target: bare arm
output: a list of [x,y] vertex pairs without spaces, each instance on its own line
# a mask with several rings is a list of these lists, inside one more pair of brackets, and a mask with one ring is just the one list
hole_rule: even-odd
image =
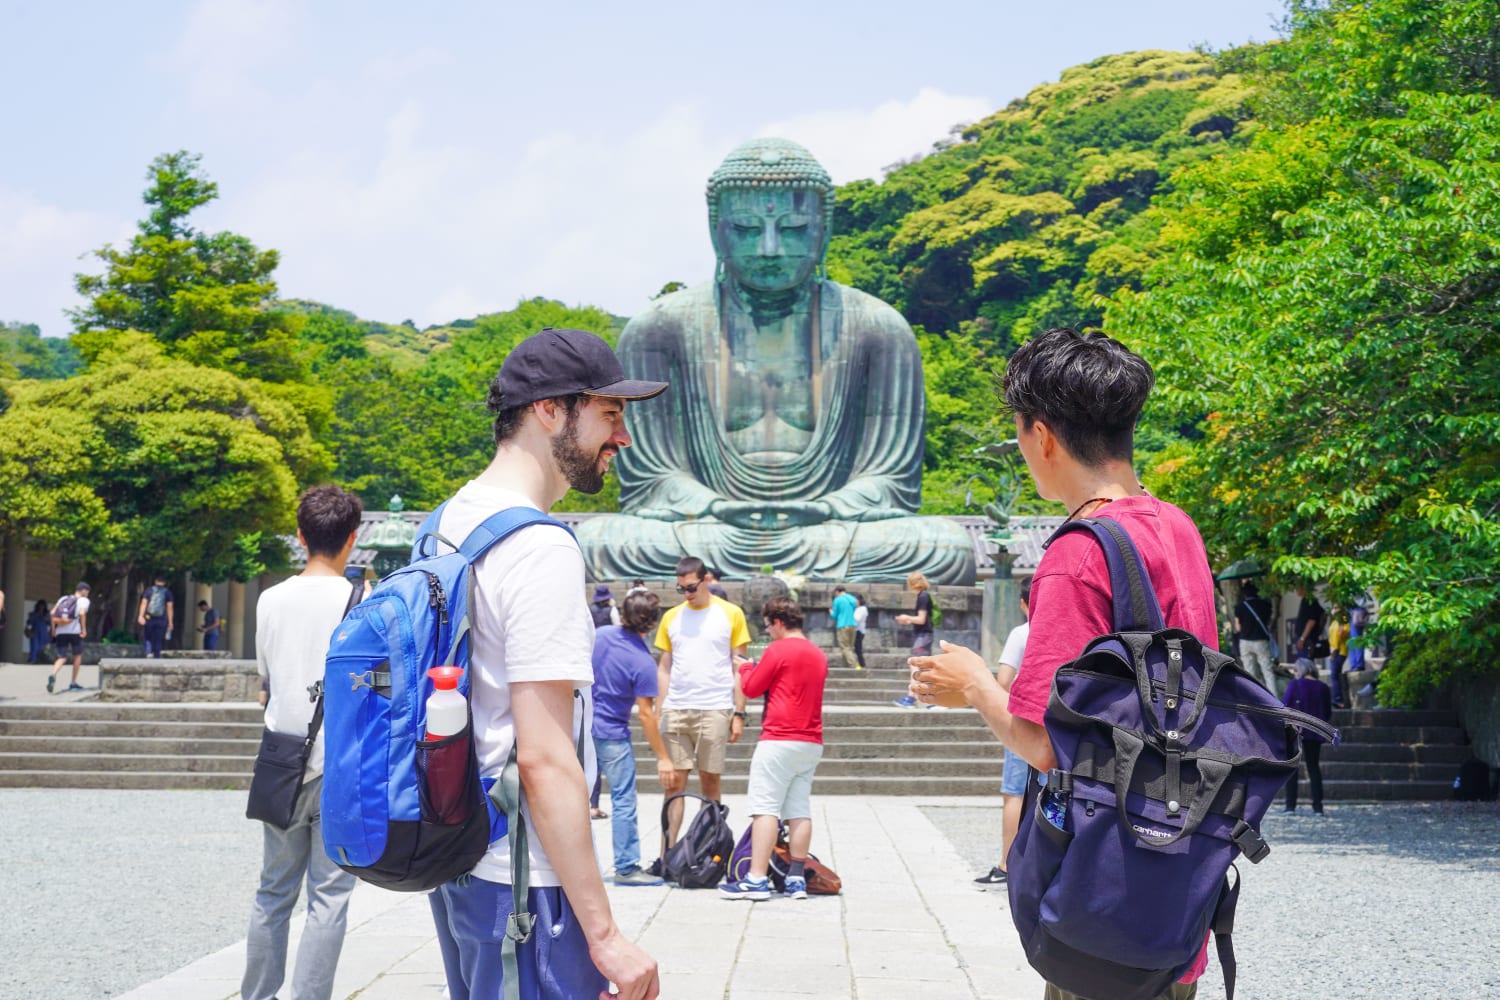
[[661,736],[657,712],[656,699],[648,697],[637,697],[636,702],[643,732],[649,745],[659,760],[667,759],[667,752]]
[[658,995],[656,962],[624,935],[614,920],[594,856],[588,809],[588,790],[573,740],[573,685],[565,681],[516,682],[511,688],[520,775],[536,836],[552,862],[567,897],[576,914],[596,967],[619,986],[621,997],[650,998]]
[[997,682],[1004,691],[1009,692],[1009,691],[1018,673],[1017,667],[1002,662],[999,666],[996,673]]
[[[672,659],[671,650],[663,651],[657,665],[658,683],[658,695],[655,703],[659,712],[664,705],[669,687]],[[657,759],[658,780],[665,785],[672,776],[674,769],[663,741],[660,748],[653,746]],[[656,718],[659,732],[659,714]]]
[[748,644],[733,648],[730,667],[733,680],[733,699],[735,715],[731,719],[729,742],[734,744],[742,737],[745,726],[745,720],[743,714],[746,710],[747,700],[742,686],[740,673],[735,667],[736,658],[743,659],[748,650]]

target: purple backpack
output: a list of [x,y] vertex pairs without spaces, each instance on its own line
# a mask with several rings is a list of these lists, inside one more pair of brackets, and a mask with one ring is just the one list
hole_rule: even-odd
[[1011,911],[1030,964],[1053,985],[1084,997],[1118,1000],[1151,1000],[1188,972],[1212,929],[1229,999],[1234,995],[1235,965],[1230,937],[1240,884],[1227,876],[1239,854],[1258,864],[1270,851],[1257,830],[1267,809],[1300,765],[1303,730],[1337,743],[1337,732],[1320,720],[1286,708],[1231,658],[1205,646],[1188,631],[1166,627],[1145,567],[1122,524],[1101,517],[1066,523],[1057,531],[1090,530],[1104,550],[1111,579],[1115,633],[1093,639],[1078,658],[1057,669],[1044,721],[1057,759],[1056,769],[1030,782],[1008,867]]

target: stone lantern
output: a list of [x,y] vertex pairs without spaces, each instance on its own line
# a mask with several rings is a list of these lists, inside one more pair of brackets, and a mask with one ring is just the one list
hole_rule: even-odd
[[372,525],[365,538],[356,543],[356,548],[373,550],[372,566],[378,578],[384,578],[391,573],[408,565],[412,546],[416,540],[417,528],[403,516],[404,503],[398,495],[393,495],[388,504],[388,517]]

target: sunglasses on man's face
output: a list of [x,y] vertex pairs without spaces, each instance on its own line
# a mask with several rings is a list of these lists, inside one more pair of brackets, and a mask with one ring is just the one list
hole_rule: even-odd
[[696,593],[701,585],[700,583],[694,583],[685,585],[678,584],[676,588],[677,593],[682,594],[691,595]]

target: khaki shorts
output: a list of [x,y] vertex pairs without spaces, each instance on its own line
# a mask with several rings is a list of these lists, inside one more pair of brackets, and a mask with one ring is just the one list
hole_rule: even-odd
[[723,774],[728,740],[733,713],[732,709],[714,710],[682,709],[663,711],[661,721],[661,734],[673,768],[677,770],[691,770],[695,767],[701,773]]

